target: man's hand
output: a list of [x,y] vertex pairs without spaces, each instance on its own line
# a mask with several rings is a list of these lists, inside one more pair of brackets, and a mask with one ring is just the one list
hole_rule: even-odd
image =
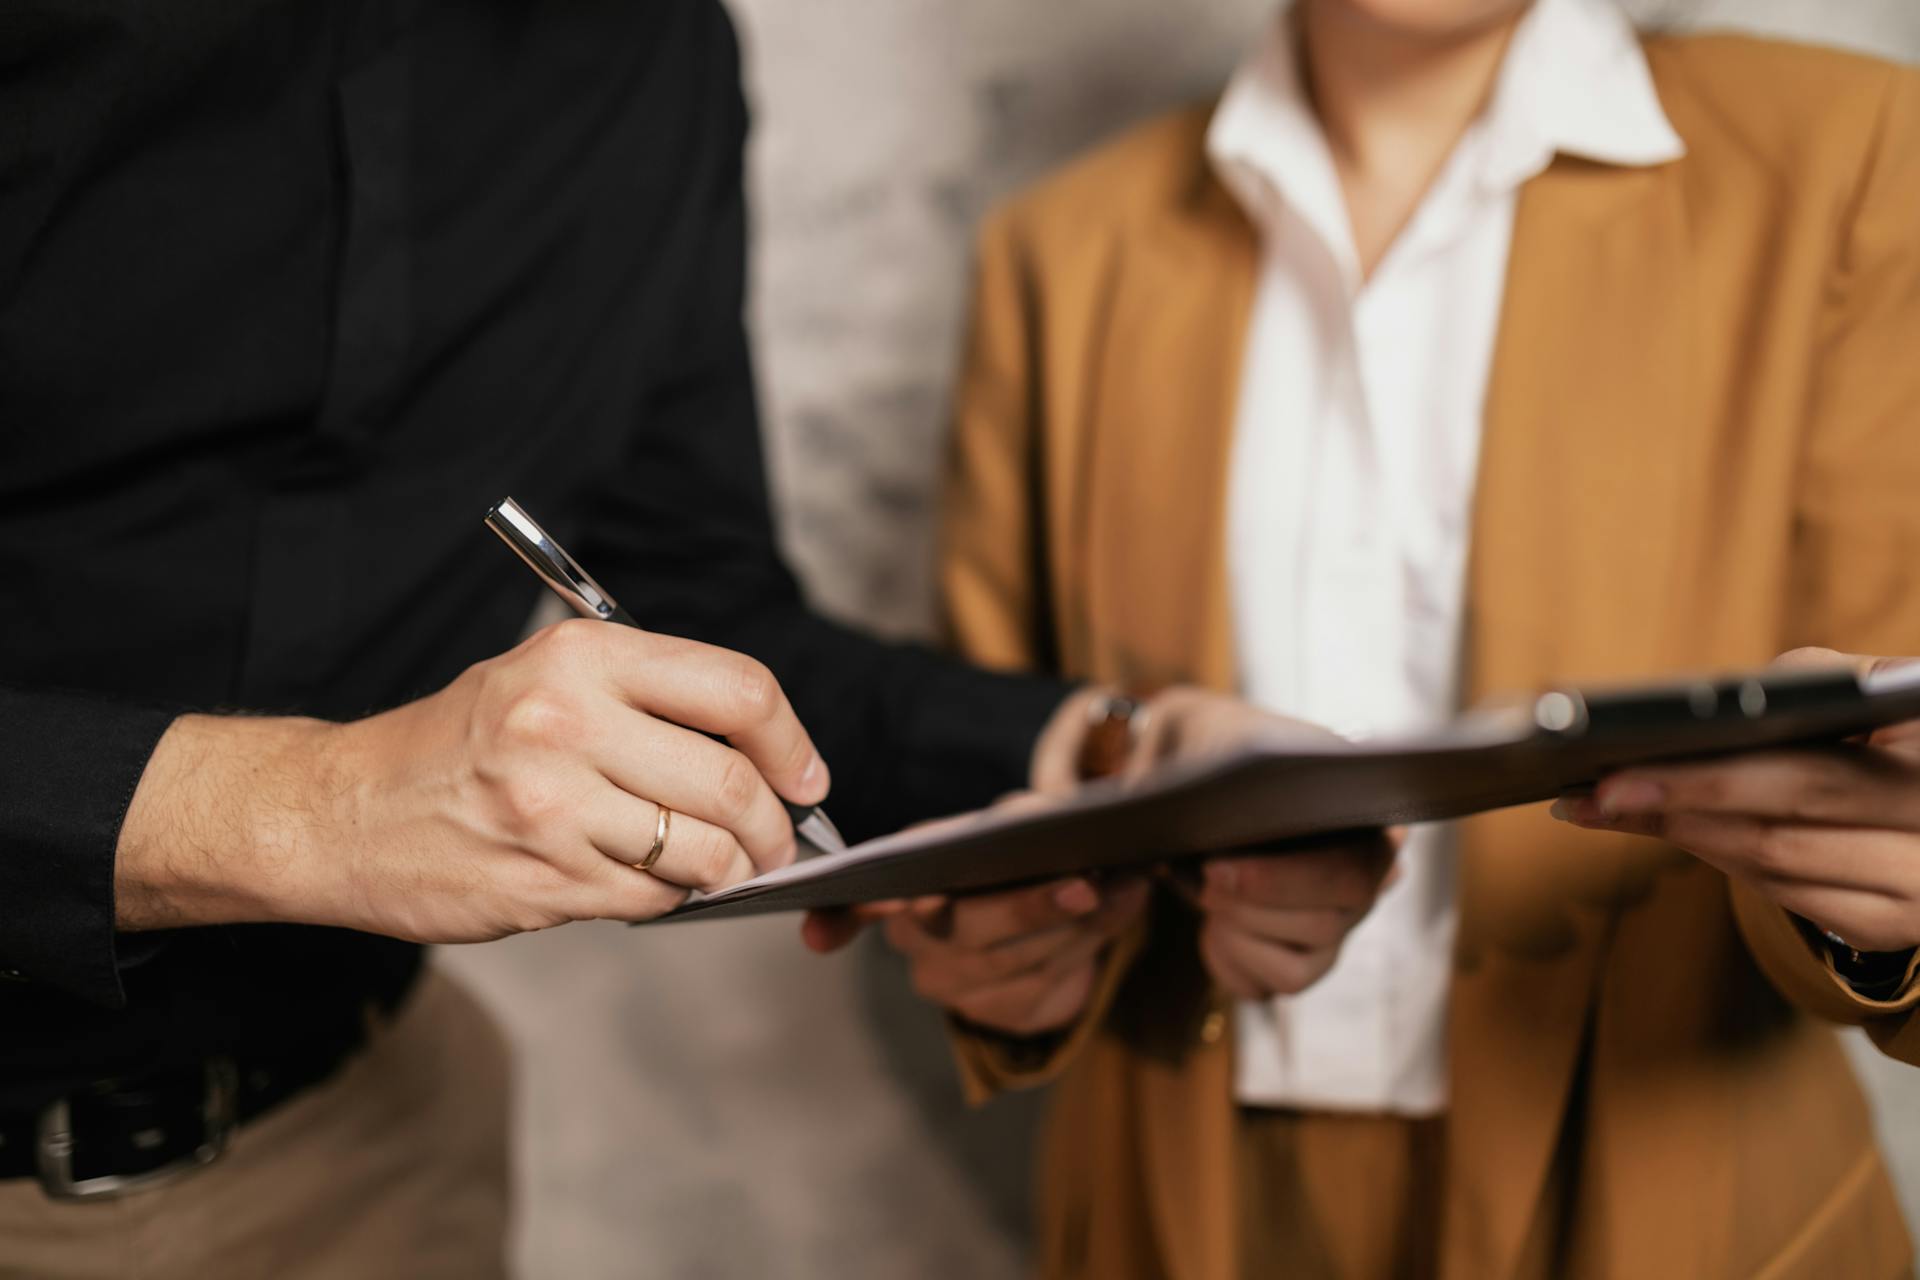
[[1113,939],[1139,918],[1149,895],[1144,879],[1115,880],[1100,886],[1080,877],[1009,891],[952,900],[932,899],[876,905],[850,914],[810,916],[804,937],[815,950],[831,950],[851,940],[864,920],[883,919],[886,940],[909,960],[915,989],[925,998],[978,1026],[1018,1037],[1043,1034],[1071,1024],[1084,1009],[1095,984],[1100,956]]
[[[776,792],[798,803],[817,803],[828,790],[827,770],[771,674],[750,658],[713,647],[592,621],[572,620],[546,628],[503,656],[475,665],[438,694],[353,724],[335,725],[308,720],[184,716],[164,735],[138,788],[121,834],[116,869],[117,923],[128,929],[265,920],[337,925],[419,941],[471,942],[586,918],[647,919],[676,906],[691,889],[716,889],[792,860],[795,835]],[[666,847],[649,872],[635,869],[653,846],[661,804],[673,810]]]
[[[1601,780],[1591,797],[1569,797],[1555,805],[1555,815],[1584,827],[1642,834],[1673,843],[1753,887],[1771,900],[1865,951],[1902,951],[1920,945],[1920,721],[1880,729],[1863,740],[1837,746],[1758,752],[1718,761],[1630,769]],[[1797,650],[1780,658],[1780,666],[1890,665],[1898,660],[1853,658],[1827,650]]]

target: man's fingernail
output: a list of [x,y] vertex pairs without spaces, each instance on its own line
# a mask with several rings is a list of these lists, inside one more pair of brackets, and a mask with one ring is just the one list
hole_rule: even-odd
[[830,773],[822,757],[816,751],[811,757],[801,775],[798,785],[804,802],[818,804],[826,799],[831,785]]
[[1572,821],[1569,802],[1566,797],[1562,797],[1554,801],[1549,810],[1549,816],[1559,821],[1568,822]]
[[1611,782],[1600,789],[1596,794],[1598,812],[1601,817],[1608,818],[1628,814],[1639,814],[1657,811],[1664,806],[1666,798],[1665,788],[1650,780],[1635,778],[1623,778]]
[[1085,914],[1097,909],[1099,902],[1099,893],[1086,880],[1074,880],[1057,887],[1053,896],[1055,902],[1062,910],[1077,914]]

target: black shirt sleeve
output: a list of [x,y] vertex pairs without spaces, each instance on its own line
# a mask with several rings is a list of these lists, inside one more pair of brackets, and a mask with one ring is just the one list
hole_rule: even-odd
[[759,433],[751,362],[743,324],[746,213],[741,170],[747,123],[734,36],[718,4],[693,44],[709,74],[693,78],[697,98],[674,126],[685,130],[684,199],[675,223],[676,240],[689,246],[673,284],[684,304],[666,351],[646,357],[661,372],[644,421],[636,425],[626,465],[607,488],[583,558],[644,626],[736,648],[765,661],[778,677],[835,775],[830,813],[852,839],[891,829],[920,818],[977,807],[1025,783],[1033,741],[1071,687],[1049,678],[984,672],[913,645],[885,643],[811,613],[777,548]]
[[173,711],[63,693],[23,691],[0,687],[0,969],[106,1007],[123,1003],[116,949],[114,887],[115,857],[120,830],[135,789],[158,740],[176,715]]

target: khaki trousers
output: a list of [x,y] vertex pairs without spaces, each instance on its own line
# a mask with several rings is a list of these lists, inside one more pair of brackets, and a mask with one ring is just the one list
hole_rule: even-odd
[[1418,1280],[1432,1274],[1437,1246],[1445,1121],[1243,1107],[1238,1124],[1238,1174],[1243,1273],[1246,1280]]
[[459,987],[430,967],[393,1022],[331,1078],[244,1128],[222,1159],[175,1182],[109,1202],[50,1202],[30,1180],[0,1181],[0,1277],[172,1280],[176,1277],[294,1280],[381,1277],[482,1279],[503,1276],[508,1206],[508,1054],[503,1038],[486,1013]]

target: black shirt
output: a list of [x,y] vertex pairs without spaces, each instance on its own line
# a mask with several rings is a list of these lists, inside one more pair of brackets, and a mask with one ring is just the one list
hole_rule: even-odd
[[111,871],[118,826],[154,742],[180,711],[230,709],[351,718],[424,694],[514,641],[540,588],[478,521],[507,492],[523,499],[645,625],[747,649],[774,667],[834,771],[834,815],[852,835],[979,803],[1020,782],[1034,734],[1065,690],[1049,681],[990,675],[853,634],[809,613],[774,546],[743,324],[742,104],[733,32],[714,0],[88,0],[11,0],[0,15],[0,971],[0,1102],[34,1101],[103,1073],[299,1038],[408,980],[417,949],[339,930],[259,925],[115,937]]

